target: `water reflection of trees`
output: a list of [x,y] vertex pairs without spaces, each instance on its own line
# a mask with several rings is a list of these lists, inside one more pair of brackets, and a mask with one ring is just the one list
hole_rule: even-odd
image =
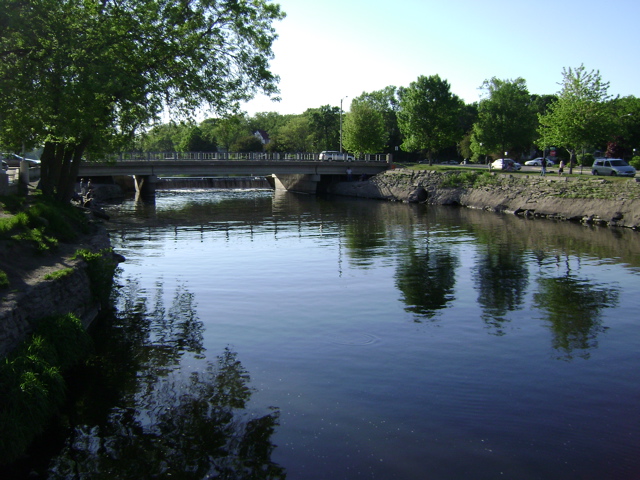
[[426,251],[418,252],[412,247],[398,267],[396,273],[396,285],[403,295],[403,300],[406,305],[405,310],[417,314],[416,322],[421,318],[431,319],[450,302],[454,299],[453,293],[455,284],[455,271],[459,263],[458,258],[453,255],[450,250],[442,247],[431,247],[427,244]]
[[[279,414],[276,408],[262,416],[248,410],[248,403],[253,392],[249,385],[250,377],[234,352],[228,348],[212,362],[204,360],[202,341],[202,323],[198,320],[192,294],[183,286],[178,286],[168,309],[164,307],[162,282],[158,282],[152,308],[148,309],[145,298],[147,293],[136,281],[127,281],[120,290],[117,318],[98,332],[101,356],[93,377],[111,391],[118,390],[119,396],[107,395],[115,404],[108,405],[109,413],[97,423],[95,415],[75,418],[77,425],[60,455],[52,463],[50,478],[89,478],[93,479],[132,478],[179,478],[183,479],[230,478],[285,479],[284,469],[270,460],[274,447],[271,438],[278,423]],[[91,397],[98,397],[97,386],[92,386]],[[190,362],[181,362],[186,355]]]
[[496,335],[505,335],[504,325],[507,320],[505,317],[508,312],[522,308],[525,293],[528,285],[529,273],[523,253],[512,244],[497,244],[493,243],[486,246],[484,251],[480,253],[476,263],[474,279],[478,290],[478,302],[482,310],[482,318]]
[[600,286],[584,279],[580,279],[568,274],[567,276],[538,279],[538,290],[534,295],[534,305],[546,314],[545,318],[549,323],[553,335],[552,346],[560,353],[560,358],[571,359],[576,355],[583,358],[589,358],[589,351],[597,346],[597,335],[605,330],[601,320],[601,313],[604,308],[616,307],[619,294],[618,288]]

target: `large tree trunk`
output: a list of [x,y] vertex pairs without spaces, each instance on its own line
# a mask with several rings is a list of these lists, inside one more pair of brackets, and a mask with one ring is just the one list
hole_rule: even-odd
[[568,151],[570,155],[569,164],[569,174],[572,174],[573,172],[573,168],[575,164],[576,158],[576,151],[577,150],[573,149]]
[[85,142],[80,143],[82,144],[76,146],[72,151],[72,154],[69,160],[65,165],[66,166],[65,173],[60,179],[57,194],[57,199],[62,202],[69,202],[73,196],[81,162],[85,147]]
[[67,202],[72,198],[74,191],[76,179],[79,171],[81,160],[87,143],[86,141],[76,145],[72,145],[65,143],[46,142],[41,159],[41,188],[44,195],[52,197],[61,202]]
[[54,186],[51,173],[55,159],[55,144],[51,142],[46,142],[41,156],[41,174],[40,187],[44,195],[49,196],[53,196],[54,192]]

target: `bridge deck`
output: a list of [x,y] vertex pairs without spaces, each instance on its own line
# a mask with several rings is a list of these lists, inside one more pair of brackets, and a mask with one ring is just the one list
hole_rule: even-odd
[[184,175],[193,176],[234,175],[306,174],[315,175],[338,175],[345,174],[347,168],[351,168],[354,174],[363,174],[373,175],[388,169],[390,165],[386,162],[378,161],[354,161],[350,162],[340,161],[275,160],[168,160],[126,160],[95,162],[85,162],[81,165],[79,175],[86,176],[148,175],[163,176]]

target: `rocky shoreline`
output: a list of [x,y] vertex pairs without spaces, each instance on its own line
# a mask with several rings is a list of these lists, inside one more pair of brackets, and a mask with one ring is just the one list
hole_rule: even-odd
[[380,174],[365,181],[343,182],[331,186],[327,192],[333,194],[411,203],[423,203],[431,205],[458,205],[470,208],[527,216],[548,218],[635,229],[640,228],[640,182],[633,179],[618,181],[600,177],[545,176],[492,173],[490,182],[477,182],[472,185],[463,185],[449,186],[454,175],[461,175],[459,171],[442,171],[395,169]]

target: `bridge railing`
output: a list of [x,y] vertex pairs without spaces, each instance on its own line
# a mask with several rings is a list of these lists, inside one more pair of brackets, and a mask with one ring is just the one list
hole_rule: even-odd
[[[255,152],[242,153],[236,152],[124,152],[119,154],[109,156],[107,160],[113,162],[142,161],[241,161],[251,160],[262,161],[316,161],[321,162],[318,153],[277,153]],[[361,157],[355,158],[356,161],[379,162],[387,162],[389,157],[385,154],[366,154]]]

